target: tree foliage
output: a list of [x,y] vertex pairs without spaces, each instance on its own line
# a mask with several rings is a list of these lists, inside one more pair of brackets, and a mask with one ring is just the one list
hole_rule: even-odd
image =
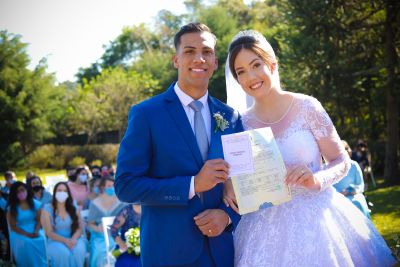
[[32,71],[27,68],[29,63],[29,58],[26,52],[26,44],[20,41],[20,36],[9,33],[5,31],[0,31],[0,119],[2,123],[0,134],[1,143],[0,146],[0,168],[3,169],[7,166],[13,166],[17,165],[24,155],[32,151],[35,146],[42,143],[48,138],[54,135],[53,126],[53,122],[56,121],[60,112],[59,105],[62,95],[60,91],[54,84],[54,76],[46,73],[46,65],[44,60]]
[[[341,137],[353,144],[360,138],[368,142],[373,155],[374,170],[378,173],[384,173],[388,183],[399,183],[398,171],[399,135],[399,93],[400,2],[395,0],[362,1],[358,0],[343,1],[339,0],[316,1],[306,0],[255,0],[250,3],[239,0],[186,0],[187,14],[178,15],[162,9],[152,24],[140,24],[123,28],[120,35],[104,47],[104,54],[87,68],[81,68],[77,74],[78,84],[66,83],[55,86],[53,76],[47,73],[44,61],[33,72],[26,69],[29,61],[25,51],[26,45],[19,42],[19,37],[2,32],[0,47],[0,105],[4,128],[16,135],[1,132],[2,143],[1,154],[24,154],[53,135],[63,136],[85,132],[89,137],[88,143],[96,143],[96,133],[112,130],[124,131],[129,106],[150,96],[161,93],[177,78],[177,73],[172,64],[172,57],[174,53],[173,37],[182,25],[192,21],[199,21],[208,25],[218,38],[216,51],[219,65],[209,84],[210,93],[223,101],[226,100],[224,70],[228,47],[232,38],[239,30],[250,29],[258,30],[266,36],[278,56],[282,87],[288,90],[312,95],[319,99],[330,115]],[[9,161],[3,166],[13,166],[16,161]]]

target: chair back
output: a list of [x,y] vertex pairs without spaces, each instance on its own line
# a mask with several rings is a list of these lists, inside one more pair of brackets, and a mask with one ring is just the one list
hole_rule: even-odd
[[112,257],[110,249],[110,243],[109,234],[108,230],[109,230],[111,224],[114,222],[115,216],[109,216],[107,217],[103,217],[102,220],[103,233],[105,242],[106,252],[107,262],[107,266],[111,266],[111,257]]

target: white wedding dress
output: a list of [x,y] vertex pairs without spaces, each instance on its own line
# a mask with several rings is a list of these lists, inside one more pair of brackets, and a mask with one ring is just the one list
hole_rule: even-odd
[[[251,129],[265,127],[271,127],[278,144],[282,156],[287,167],[305,164],[311,169],[316,177],[322,181],[322,189],[318,192],[310,191],[300,187],[291,187],[293,199],[283,204],[243,215],[234,233],[235,255],[235,267],[245,267],[302,266],[306,267],[315,266],[364,266],[392,266],[396,262],[385,242],[371,222],[345,197],[334,189],[331,185],[343,177],[350,167],[350,162],[347,154],[344,150],[340,139],[332,122],[320,103],[314,98],[305,95],[293,93],[293,100],[288,110],[281,119],[273,123],[265,123],[256,118],[251,108],[244,113],[242,118],[245,129]],[[326,161],[322,163],[321,157]]]

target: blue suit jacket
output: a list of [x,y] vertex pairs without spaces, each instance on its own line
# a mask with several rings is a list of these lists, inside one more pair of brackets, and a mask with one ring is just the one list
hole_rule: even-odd
[[[142,207],[141,228],[141,248],[142,262],[144,266],[174,266],[188,264],[197,260],[202,252],[204,242],[209,242],[212,255],[217,265],[223,267],[233,266],[233,249],[232,232],[224,231],[220,236],[213,238],[204,237],[195,224],[193,217],[206,209],[220,208],[228,212],[235,226],[241,218],[235,212],[225,206],[222,201],[223,184],[219,184],[211,190],[203,193],[203,203],[196,194],[191,200],[188,199],[191,177],[199,172],[203,163],[194,134],[186,114],[172,84],[167,91],[132,107],[129,113],[128,127],[119,148],[115,186],[116,193],[120,200],[131,203],[140,203]],[[216,126],[215,120],[211,117],[211,138],[208,159],[223,158],[221,139],[221,134],[227,134],[243,130],[239,114],[232,109],[215,98],[209,97],[208,102],[211,115],[219,111],[229,122],[229,127],[222,132],[220,130],[214,131]]]

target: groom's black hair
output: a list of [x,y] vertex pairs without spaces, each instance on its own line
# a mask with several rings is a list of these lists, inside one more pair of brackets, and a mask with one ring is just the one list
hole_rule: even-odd
[[175,34],[174,39],[174,41],[175,51],[176,49],[177,51],[181,41],[181,36],[188,33],[201,32],[209,32],[214,38],[216,43],[217,38],[216,37],[211,31],[209,27],[204,24],[198,22],[194,22],[185,25],[181,27],[179,31]]

